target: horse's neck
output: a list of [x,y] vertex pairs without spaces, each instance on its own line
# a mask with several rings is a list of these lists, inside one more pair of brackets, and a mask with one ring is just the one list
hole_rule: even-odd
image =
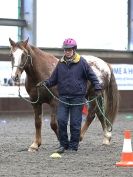
[[28,66],[27,66],[25,70],[27,77],[30,77],[36,80],[44,80],[48,78],[49,78],[53,71],[56,66],[57,62],[58,62],[57,58],[56,58],[53,56],[49,54],[44,53],[44,52],[37,48],[33,47],[32,48],[28,48],[29,54],[30,56],[29,57],[30,61],[28,62],[30,62]]

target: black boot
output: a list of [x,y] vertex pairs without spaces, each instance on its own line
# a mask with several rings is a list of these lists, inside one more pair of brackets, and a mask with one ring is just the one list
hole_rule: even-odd
[[67,150],[68,153],[76,154],[78,149],[76,149],[68,148],[68,152]]
[[63,146],[60,146],[56,151],[56,153],[64,153],[65,149]]

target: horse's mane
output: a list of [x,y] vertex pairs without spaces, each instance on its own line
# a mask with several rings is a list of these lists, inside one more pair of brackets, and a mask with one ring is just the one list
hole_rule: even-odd
[[33,54],[36,53],[36,54],[41,56],[45,56],[48,57],[46,56],[55,57],[53,55],[49,53],[44,51],[39,48],[32,45],[28,44],[26,48],[29,50],[27,51],[31,51],[29,52]]

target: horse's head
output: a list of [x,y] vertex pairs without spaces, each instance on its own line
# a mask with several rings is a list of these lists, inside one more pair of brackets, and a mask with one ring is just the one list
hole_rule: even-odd
[[29,37],[27,40],[18,42],[14,42],[11,38],[9,38],[10,46],[11,48],[10,53],[12,65],[12,71],[11,75],[12,79],[16,82],[21,80],[20,79],[21,75],[25,68],[27,64],[28,60],[28,50],[26,48],[28,43]]

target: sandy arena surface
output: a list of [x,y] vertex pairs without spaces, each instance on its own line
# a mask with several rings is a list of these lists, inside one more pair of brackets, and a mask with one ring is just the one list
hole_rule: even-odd
[[112,140],[110,146],[106,146],[102,145],[103,134],[101,126],[99,121],[96,118],[88,130],[83,140],[80,144],[78,152],[73,154],[68,152],[63,153],[61,158],[55,159],[51,158],[50,156],[58,145],[58,142],[54,133],[50,128],[49,121],[49,116],[45,116],[43,119],[42,136],[42,144],[38,151],[34,153],[28,152],[27,150],[33,139],[35,130],[34,125],[34,118],[30,115],[23,114],[19,115],[0,115],[0,177],[115,177],[133,177],[133,167],[116,167],[116,162],[120,161],[120,156],[122,151],[124,139],[123,132],[128,129],[132,132],[132,142],[133,140],[133,113],[120,113],[117,117],[113,127]]

